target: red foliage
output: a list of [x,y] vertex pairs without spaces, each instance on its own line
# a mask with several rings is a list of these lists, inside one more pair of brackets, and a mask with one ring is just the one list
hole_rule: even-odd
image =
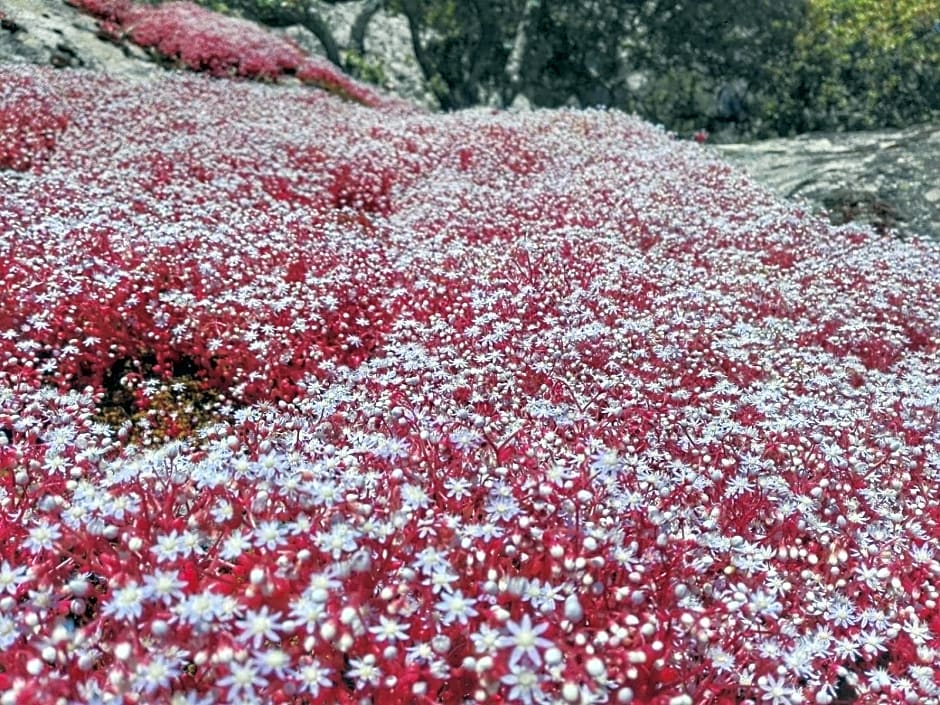
[[[22,173],[0,172],[0,703],[140,702],[439,705],[587,702],[712,705],[934,701],[938,686],[940,538],[939,247],[829,226],[768,194],[697,147],[616,112],[465,113],[441,116],[358,106],[306,89],[180,76],[145,84],[30,67],[0,67],[0,108]],[[179,4],[157,11],[124,3],[88,3],[115,25],[210,72],[274,73],[295,59]]]
[[37,79],[26,76],[12,77],[0,85],[0,169],[11,169],[17,171],[26,171],[44,160],[54,151],[58,135],[67,127],[69,120],[67,112],[53,93],[46,90]]
[[218,77],[240,77],[269,80],[295,76],[304,83],[321,88],[368,106],[390,105],[405,106],[401,102],[378,95],[376,91],[355,82],[330,63],[315,57],[309,57],[291,41],[264,30],[254,23],[213,12],[191,2],[174,0],[156,5],[130,0],[67,0],[73,5],[99,19],[102,31],[117,41],[129,40],[143,47],[151,49],[166,60],[179,63],[183,67]]

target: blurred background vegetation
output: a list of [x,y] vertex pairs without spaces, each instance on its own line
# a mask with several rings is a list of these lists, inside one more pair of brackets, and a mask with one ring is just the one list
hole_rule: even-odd
[[[381,83],[384,75],[381,57],[370,56],[365,42],[369,24],[380,11],[406,18],[412,47],[425,84],[443,110],[453,110],[476,105],[609,106],[636,113],[684,136],[705,129],[719,140],[740,140],[792,135],[809,131],[836,131],[899,127],[936,121],[940,115],[940,0],[578,0],[357,0],[218,0],[199,0],[203,4],[277,27],[301,25],[314,34],[330,60],[363,79]],[[347,45],[340,47],[322,9],[332,5],[350,5],[357,13]]]

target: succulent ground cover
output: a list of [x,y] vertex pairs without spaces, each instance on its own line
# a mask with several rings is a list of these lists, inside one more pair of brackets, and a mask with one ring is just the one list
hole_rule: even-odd
[[0,703],[286,703],[427,704],[640,703],[645,705],[938,702],[940,487],[940,249],[924,241],[896,242],[850,226],[835,228],[774,197],[701,148],[615,111],[439,114],[357,105],[322,92],[177,74],[145,84],[86,73],[0,66],[0,119],[6,148],[0,186]]
[[293,76],[303,83],[320,87],[350,100],[368,105],[389,107],[401,103],[350,79],[326,60],[309,56],[290,40],[277,36],[246,20],[214,13],[191,2],[174,0],[156,5],[125,0],[67,0],[70,4],[97,18],[101,35],[117,43],[130,42],[150,50],[163,62],[220,77],[239,77],[275,81]]

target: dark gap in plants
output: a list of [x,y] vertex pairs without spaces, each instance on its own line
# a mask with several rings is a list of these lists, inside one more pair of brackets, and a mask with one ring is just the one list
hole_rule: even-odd
[[343,654],[344,666],[341,676],[343,682],[349,692],[355,692],[356,688],[355,681],[348,675],[352,667],[351,661],[348,655]]
[[187,437],[203,426],[222,420],[224,415],[221,411],[223,391],[215,388],[209,383],[210,375],[199,362],[187,354],[181,353],[161,362],[152,351],[145,351],[133,358],[127,356],[116,359],[105,374],[102,383],[97,419],[124,434],[130,441],[159,442]]
[[823,205],[829,213],[829,220],[836,225],[842,225],[853,222],[868,222],[881,235],[886,235],[889,230],[895,227],[905,219],[897,207],[889,201],[877,194],[854,191],[850,189],[842,189],[823,199]]

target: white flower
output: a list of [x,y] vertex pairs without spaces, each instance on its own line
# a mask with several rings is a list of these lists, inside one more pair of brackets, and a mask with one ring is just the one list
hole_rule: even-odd
[[753,489],[753,485],[747,475],[742,474],[738,474],[728,480],[723,493],[725,498],[735,498],[742,494],[749,492]]
[[433,647],[429,642],[422,641],[414,644],[406,648],[406,662],[410,664],[429,664],[436,656]]
[[232,561],[238,559],[243,553],[251,548],[252,544],[250,536],[245,534],[242,530],[237,529],[228,536],[223,543],[222,548],[219,554],[222,559]]
[[492,497],[487,503],[485,509],[490,520],[509,522],[520,513],[519,503],[512,497]]
[[503,637],[500,635],[499,631],[483,623],[479,628],[477,632],[471,633],[470,638],[474,645],[475,651],[480,654],[488,654],[495,650],[500,644]]
[[168,687],[173,680],[180,675],[180,669],[177,664],[170,662],[165,656],[158,654],[151,657],[147,662],[138,665],[134,680],[136,690],[148,694],[152,694],[159,689]]
[[524,614],[520,622],[507,621],[506,627],[510,634],[501,637],[499,645],[503,647],[512,647],[509,662],[510,667],[516,664],[526,656],[534,665],[540,665],[542,661],[539,648],[545,649],[552,645],[551,641],[539,636],[549,629],[547,622],[534,627],[529,614]]
[[4,592],[14,596],[18,589],[27,579],[29,569],[25,566],[12,567],[8,561],[4,560],[0,567],[0,595]]
[[509,699],[521,701],[525,705],[532,705],[534,696],[540,692],[537,674],[528,668],[521,668],[517,665],[510,665],[510,672],[501,678],[501,682],[511,687],[508,694]]
[[216,682],[220,687],[227,688],[228,694],[227,702],[233,703],[242,702],[247,698],[252,698],[256,696],[255,689],[265,687],[269,681],[259,673],[257,667],[252,663],[239,664],[233,661],[230,666],[230,673]]
[[114,590],[110,600],[106,602],[102,610],[103,614],[113,617],[118,620],[125,621],[141,616],[145,593],[136,581],[131,581],[123,587]]
[[209,592],[187,596],[177,604],[173,606],[172,611],[180,621],[190,625],[200,631],[204,631],[209,628],[212,622],[219,619],[228,618],[228,611],[225,600],[222,596]]
[[443,591],[450,590],[450,584],[458,579],[458,576],[449,570],[445,569],[440,569],[432,572],[429,579],[422,581],[422,585],[431,585],[433,594],[439,594]]
[[145,576],[143,592],[145,597],[160,602],[167,607],[172,601],[182,599],[184,595],[183,590],[186,586],[186,582],[180,579],[178,571],[157,571],[152,575]]
[[915,613],[909,617],[907,621],[902,625],[905,631],[913,642],[919,646],[923,645],[932,640],[933,638],[929,625],[922,623]]
[[775,600],[763,590],[758,590],[749,598],[749,606],[753,613],[759,615],[767,615],[776,616],[782,611],[783,607],[781,603]]
[[716,646],[709,649],[707,654],[711,661],[713,667],[720,672],[730,673],[734,671],[736,667],[736,663],[734,657],[722,648]]
[[798,702],[794,699],[795,691],[790,687],[788,687],[783,679],[777,679],[770,677],[763,677],[758,680],[758,685],[763,691],[762,700],[769,702],[770,705],[791,705],[791,703]]
[[6,649],[13,645],[20,636],[20,632],[16,622],[9,615],[0,615],[0,649]]
[[55,543],[62,535],[61,530],[58,525],[51,524],[45,519],[41,519],[34,528],[33,526],[29,531],[29,535],[23,542],[23,547],[31,553],[38,553],[44,550],[53,550]]
[[214,696],[210,693],[200,696],[196,691],[191,691],[176,692],[170,698],[169,705],[213,705],[216,701]]
[[246,613],[244,619],[237,621],[236,625],[242,629],[242,633],[237,638],[241,641],[250,642],[254,648],[258,649],[265,640],[276,642],[281,640],[277,630],[282,628],[280,621],[281,613],[270,614],[269,608],[265,605],[258,610],[251,610]]
[[362,688],[366,685],[377,685],[381,677],[381,671],[375,664],[375,657],[370,654],[361,659],[350,659],[350,668],[345,675],[354,680],[358,688]]
[[472,484],[468,479],[461,477],[452,477],[444,480],[444,486],[447,491],[447,497],[458,501],[470,496]]
[[329,532],[317,534],[314,540],[320,549],[331,554],[334,559],[338,559],[343,552],[354,552],[358,547],[357,540],[359,537],[359,532],[347,523],[339,522],[332,526]]
[[885,637],[873,630],[865,630],[860,635],[860,645],[865,653],[873,654],[879,651],[887,651],[885,644]]
[[286,678],[287,669],[290,665],[291,660],[289,655],[281,649],[277,648],[272,648],[254,653],[253,662],[258,665],[259,670],[262,674],[267,675],[273,674],[281,678]]
[[893,680],[889,672],[884,667],[878,667],[866,672],[869,686],[879,688],[892,688]]
[[456,621],[465,625],[468,623],[468,617],[475,616],[479,614],[474,608],[475,600],[465,597],[461,590],[456,590],[445,594],[441,600],[435,604],[436,609],[442,614],[442,623],[449,625]]
[[413,565],[424,574],[429,575],[441,570],[453,570],[445,554],[438,551],[434,546],[428,546],[417,553]]
[[855,624],[858,620],[855,607],[850,600],[840,596],[832,600],[824,615],[826,619],[832,622],[834,626],[842,628],[848,628]]
[[168,534],[157,537],[156,544],[150,549],[158,561],[162,561],[171,562],[186,551],[179,534],[175,529]]
[[255,546],[272,551],[276,549],[279,545],[283,544],[288,530],[276,520],[260,522],[255,531]]
[[834,657],[841,661],[849,659],[854,659],[861,658],[860,646],[857,637],[851,636],[837,640],[833,646]]
[[483,440],[479,433],[466,428],[459,428],[451,433],[448,437],[454,447],[461,451],[467,451],[472,450],[481,444]]
[[315,697],[319,696],[321,687],[328,687],[332,684],[329,678],[332,669],[324,668],[318,660],[314,659],[311,663],[300,668],[299,673],[299,687],[301,691],[306,692]]
[[410,625],[401,623],[395,620],[380,614],[379,619],[379,624],[369,628],[369,632],[376,636],[377,641],[386,641],[391,642],[400,641],[404,641],[408,639],[408,635],[405,630]]
[[308,589],[290,603],[290,616],[297,627],[303,628],[309,633],[313,633],[318,623],[326,613],[325,600],[320,600],[318,595],[314,596],[314,590]]
[[430,498],[423,488],[417,485],[409,484],[405,484],[401,489],[401,493],[402,503],[404,508],[410,510],[427,507],[430,502]]

